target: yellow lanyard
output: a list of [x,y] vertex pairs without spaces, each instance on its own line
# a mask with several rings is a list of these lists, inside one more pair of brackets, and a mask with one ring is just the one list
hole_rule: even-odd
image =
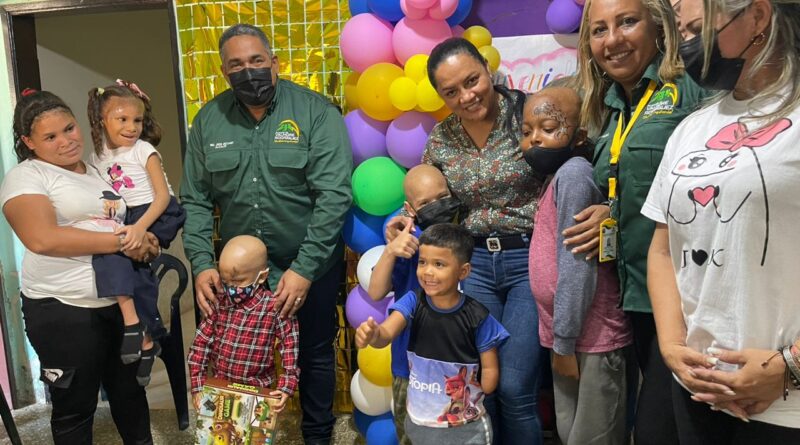
[[616,190],[618,171],[618,163],[622,147],[629,133],[635,122],[645,107],[656,88],[656,82],[651,80],[644,95],[639,102],[631,118],[623,132],[623,113],[620,112],[618,123],[613,137],[610,154],[610,159],[611,171],[608,182],[609,186],[609,191],[608,196],[610,201],[616,199]]

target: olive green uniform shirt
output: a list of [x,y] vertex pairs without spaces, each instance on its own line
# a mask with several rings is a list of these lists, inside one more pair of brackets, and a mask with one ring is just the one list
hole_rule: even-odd
[[341,232],[345,215],[351,204],[351,183],[352,157],[350,143],[341,112],[323,96],[286,80],[278,80],[273,101],[264,117],[258,123],[230,90],[223,92],[203,107],[195,118],[190,132],[180,193],[187,215],[183,235],[184,247],[194,274],[215,267],[212,243],[213,220],[212,213],[215,205],[219,206],[222,215],[219,230],[223,244],[236,235],[249,234],[260,238],[267,244],[270,270],[269,283],[274,290],[283,272],[288,268],[313,282],[323,274],[342,256]]
[[628,104],[624,91],[620,85],[615,83],[609,88],[604,101],[610,110],[609,117],[597,141],[594,159],[594,179],[604,195],[608,197],[608,180],[610,173],[610,151],[614,133],[621,113],[623,113],[623,125],[627,123],[647,88],[650,80],[657,81],[657,88],[631,130],[622,147],[618,165],[617,202],[612,208],[612,215],[618,222],[619,231],[617,261],[623,309],[627,311],[653,312],[647,290],[646,274],[648,249],[655,229],[655,223],[640,213],[661,160],[667,141],[678,124],[687,116],[697,109],[708,92],[700,87],[686,74],[671,84],[659,80],[658,69],[661,60],[659,56],[649,65],[641,79],[632,91],[632,103]]

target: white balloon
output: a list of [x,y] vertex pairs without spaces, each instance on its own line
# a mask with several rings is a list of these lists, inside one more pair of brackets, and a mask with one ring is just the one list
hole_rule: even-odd
[[386,246],[381,244],[380,246],[376,246],[370,249],[361,256],[357,265],[357,277],[360,284],[365,290],[368,290],[371,276],[373,268],[375,267]]
[[363,376],[359,370],[353,376],[350,389],[352,401],[358,410],[367,415],[372,416],[380,415],[390,411],[392,406],[392,387],[380,387],[370,382]]

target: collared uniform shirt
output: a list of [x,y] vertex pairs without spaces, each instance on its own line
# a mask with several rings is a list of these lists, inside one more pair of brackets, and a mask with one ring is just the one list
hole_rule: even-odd
[[275,382],[275,367],[273,350],[276,340],[280,342],[281,364],[285,372],[277,380],[277,389],[291,396],[297,388],[300,370],[297,365],[299,343],[298,322],[294,316],[283,320],[274,308],[275,301],[270,291],[261,285],[253,297],[245,302],[237,305],[228,298],[221,298],[218,309],[199,324],[188,358],[192,393],[200,391],[205,382],[209,365],[211,365],[213,377],[269,389]]
[[463,224],[473,235],[480,235],[530,233],[533,227],[533,216],[536,210],[541,184],[523,158],[518,140],[521,135],[521,123],[513,116],[513,134],[504,125],[507,116],[514,114],[513,103],[497,92],[500,110],[490,133],[485,147],[479,149],[469,136],[456,115],[452,114],[436,125],[429,136],[423,158],[424,163],[431,164],[443,171],[452,192],[470,210]]
[[609,89],[605,97],[605,103],[610,109],[609,117],[597,141],[593,163],[595,180],[604,196],[608,197],[608,179],[610,172],[610,152],[613,136],[620,114],[624,113],[623,123],[627,124],[628,119],[646,90],[650,80],[657,81],[657,88],[631,130],[621,149],[617,187],[618,198],[611,215],[618,221],[619,233],[617,261],[623,310],[652,313],[647,287],[646,274],[648,250],[656,224],[640,213],[662,158],[665,146],[675,127],[687,116],[698,108],[708,92],[700,87],[687,75],[680,77],[673,83],[666,83],[659,79],[658,70],[661,58],[657,57],[647,68],[632,94],[632,103],[627,103],[624,91],[620,85],[615,83]]
[[180,191],[187,218],[183,233],[184,247],[195,274],[215,266],[211,240],[213,225],[212,211],[216,203],[222,214],[219,232],[224,243],[235,235],[248,234],[261,238],[269,248],[270,288],[275,289],[282,273],[288,268],[312,281],[323,275],[342,256],[341,232],[345,215],[352,201],[351,186],[352,156],[348,135],[340,111],[323,96],[286,80],[278,80],[275,99],[265,115],[258,123],[230,90],[223,92],[203,107],[193,122],[184,163],[184,174]]

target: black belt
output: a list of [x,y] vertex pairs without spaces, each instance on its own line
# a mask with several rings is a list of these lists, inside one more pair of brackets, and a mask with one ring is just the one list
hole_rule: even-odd
[[502,235],[483,237],[485,236],[474,236],[475,247],[486,249],[491,252],[496,252],[504,250],[524,248],[529,248],[530,242],[531,234],[515,234],[511,235]]

